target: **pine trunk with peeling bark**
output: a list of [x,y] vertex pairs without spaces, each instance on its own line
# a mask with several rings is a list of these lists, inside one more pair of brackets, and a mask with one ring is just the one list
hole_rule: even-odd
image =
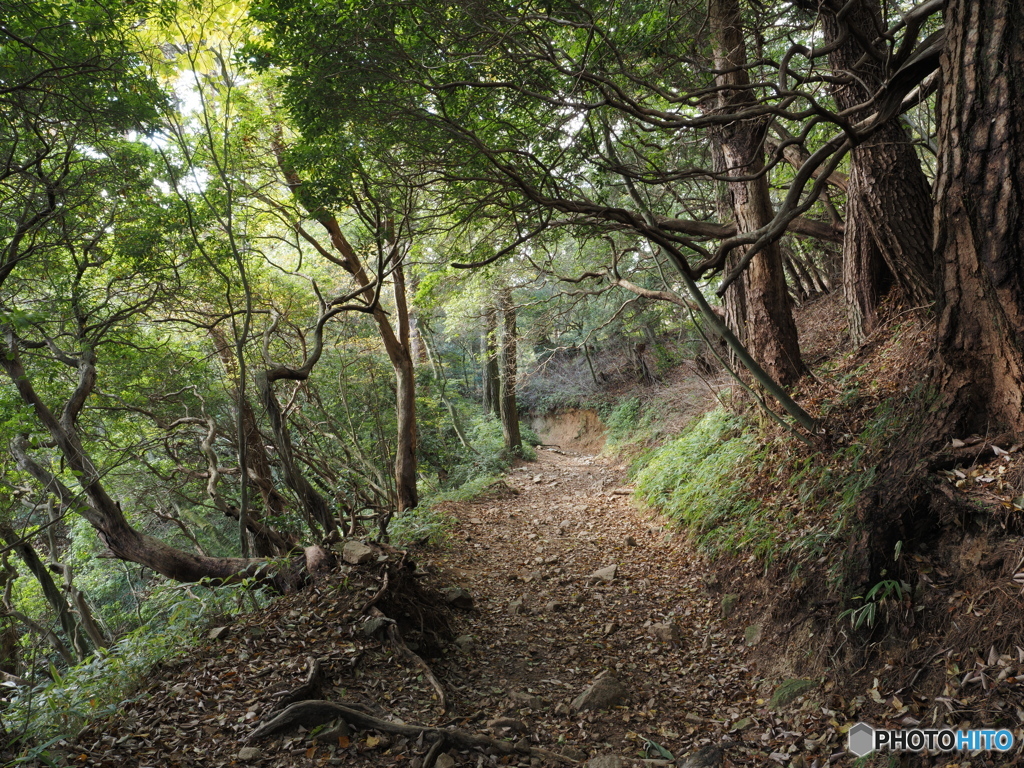
[[[800,356],[796,326],[792,316],[792,304],[786,285],[780,244],[775,241],[754,257],[739,280],[742,284],[726,291],[726,314],[735,333],[768,374],[784,385],[795,383],[806,371]],[[764,143],[767,124],[764,120],[738,120],[722,126],[715,132],[727,175],[736,179],[728,182],[731,205],[739,233],[753,231],[767,224],[774,216],[764,162]],[[742,31],[742,14],[737,0],[709,0],[709,21],[713,34],[717,95],[716,109],[721,115],[736,112],[755,103],[747,70],[746,49]],[[747,248],[740,248],[731,258],[740,259]]]
[[952,406],[946,427],[961,434],[973,431],[990,434],[1004,429],[1024,435],[1024,214],[1020,205],[1024,197],[1024,85],[1024,4],[999,0],[950,0],[946,10],[946,49],[942,58],[943,84],[938,104],[939,168],[936,184],[936,251],[942,272],[938,341],[940,368],[939,388]]

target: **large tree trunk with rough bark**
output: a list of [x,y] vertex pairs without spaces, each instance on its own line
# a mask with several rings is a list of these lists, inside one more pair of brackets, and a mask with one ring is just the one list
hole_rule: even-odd
[[[860,344],[877,324],[878,303],[893,284],[899,285],[907,299],[916,306],[931,304],[936,293],[932,246],[931,189],[914,148],[904,128],[895,119],[880,128],[852,150],[844,247],[844,288],[852,342]],[[887,79],[885,46],[878,36],[884,28],[879,0],[830,0],[801,3],[810,10],[822,13],[826,42],[836,46],[828,56],[833,71],[842,81],[834,84],[832,91],[838,105],[852,123],[868,115],[875,107],[868,102]]]
[[[792,304],[786,287],[781,246],[776,242],[765,247],[753,258],[741,277],[742,284],[726,291],[726,315],[736,334],[763,368],[782,385],[792,384],[806,372],[800,356],[796,327],[792,315]],[[774,216],[764,162],[764,142],[767,123],[762,120],[736,120],[715,131],[727,175],[736,178],[727,184],[738,232],[753,231],[769,223]],[[709,18],[714,44],[717,96],[716,111],[723,115],[736,112],[754,103],[747,71],[746,49],[742,31],[742,17],[737,0],[709,0]],[[747,247],[732,255],[734,259],[741,258]]]
[[1020,205],[1024,197],[1024,51],[1024,4],[999,0],[950,0],[946,10],[946,48],[942,58],[943,84],[938,105],[939,157],[935,210],[936,248],[942,271],[938,340],[941,391],[949,397],[952,410],[947,426],[962,433],[972,431],[990,434],[1005,429],[1024,435],[1024,214]]

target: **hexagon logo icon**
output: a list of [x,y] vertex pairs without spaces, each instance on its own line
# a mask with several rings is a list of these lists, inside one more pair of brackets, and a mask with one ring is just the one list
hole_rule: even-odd
[[860,721],[849,729],[848,734],[848,751],[856,757],[862,757],[874,751],[874,729],[869,725]]

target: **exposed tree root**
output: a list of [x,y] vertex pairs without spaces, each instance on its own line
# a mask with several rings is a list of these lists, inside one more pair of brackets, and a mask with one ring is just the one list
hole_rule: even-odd
[[440,735],[433,743],[423,759],[422,768],[433,768],[439,755],[447,742],[445,735]]
[[308,657],[309,672],[304,683],[296,688],[285,693],[271,712],[281,711],[294,703],[317,698],[322,695],[323,671],[320,661],[312,657]]
[[444,728],[387,721],[347,704],[322,700],[309,700],[292,704],[261,725],[246,739],[246,743],[251,743],[293,725],[300,725],[310,728],[341,718],[351,726],[408,737],[417,738],[422,734],[425,738],[444,741],[458,748],[467,749],[479,748],[492,749],[504,755],[520,754],[557,761],[572,766],[578,762],[560,754],[533,747],[523,747],[482,734],[473,733],[452,727]]
[[[437,694],[442,713],[446,712],[448,708],[446,695],[443,687],[429,665],[406,645],[395,623],[388,623],[386,631],[393,647],[421,670]],[[387,618],[377,607],[370,607],[370,614],[380,618]]]

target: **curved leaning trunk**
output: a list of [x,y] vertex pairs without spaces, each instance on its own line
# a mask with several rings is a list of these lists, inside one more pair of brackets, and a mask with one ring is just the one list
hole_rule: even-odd
[[137,530],[128,522],[119,505],[107,492],[94,463],[83,446],[75,425],[76,418],[95,385],[96,373],[91,353],[87,350],[77,362],[79,384],[57,417],[39,395],[22,363],[17,338],[11,329],[5,329],[5,344],[0,353],[0,366],[4,369],[24,403],[32,409],[36,418],[62,455],[67,467],[74,475],[85,497],[85,502],[27,454],[27,439],[23,435],[16,438],[13,451],[21,467],[63,504],[71,507],[91,524],[114,557],[143,565],[172,580],[190,582],[210,579],[223,584],[252,576],[273,584],[283,591],[290,586],[288,574],[269,572],[267,562],[261,559],[208,557],[182,551]]

